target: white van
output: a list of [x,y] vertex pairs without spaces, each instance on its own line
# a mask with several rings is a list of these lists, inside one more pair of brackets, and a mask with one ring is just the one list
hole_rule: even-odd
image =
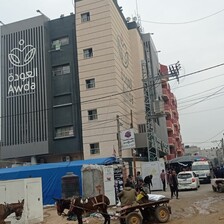
[[212,165],[210,161],[196,161],[192,163],[192,171],[195,172],[196,175],[198,175],[200,183],[201,182],[209,183],[211,182],[211,178],[213,178],[213,172]]

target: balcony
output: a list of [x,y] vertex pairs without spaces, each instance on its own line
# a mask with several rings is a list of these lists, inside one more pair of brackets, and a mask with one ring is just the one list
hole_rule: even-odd
[[167,120],[166,122],[167,130],[170,131],[174,131],[173,124],[171,120]]
[[170,145],[174,146],[175,144],[175,139],[172,137],[168,137],[168,141],[169,145]]
[[170,97],[170,91],[168,89],[164,88],[162,90],[162,95],[163,93],[162,98],[163,96],[164,101],[168,101]]
[[177,139],[179,142],[180,138],[180,134],[175,134],[176,141]]
[[177,110],[177,106],[176,106],[172,104],[171,106],[172,112],[173,110],[176,114]]
[[171,116],[171,105],[167,104],[164,104],[164,110],[166,114],[170,114]]
[[172,121],[174,126],[177,127],[179,126],[179,121],[175,118],[173,118]]

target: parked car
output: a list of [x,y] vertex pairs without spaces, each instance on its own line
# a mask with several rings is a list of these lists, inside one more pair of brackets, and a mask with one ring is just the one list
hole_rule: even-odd
[[200,187],[200,183],[198,175],[197,175],[192,171],[182,171],[184,172],[179,172],[177,176],[179,185],[178,184],[178,189],[181,190],[193,189],[196,190]]

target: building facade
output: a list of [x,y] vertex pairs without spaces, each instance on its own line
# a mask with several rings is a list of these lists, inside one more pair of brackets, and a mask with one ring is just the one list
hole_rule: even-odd
[[[116,0],[106,0],[94,2],[90,0],[76,1],[77,44],[78,48],[78,58],[80,82],[83,135],[84,158],[108,156],[113,155],[115,150],[118,156],[120,150],[117,137],[118,132],[133,127],[136,139],[136,156],[148,159],[146,135],[146,127],[144,92],[142,78],[142,61],[145,60],[145,56],[151,49],[147,49],[147,41],[152,45],[152,50],[151,55],[153,59],[147,63],[152,64],[153,70],[151,76],[158,76],[159,72],[159,66],[157,52],[149,35],[142,35],[139,25],[135,22],[126,21]],[[164,117],[159,117],[156,121],[153,119],[154,130],[156,138],[156,146],[167,153],[168,149],[168,139],[166,129],[166,121]],[[121,151],[123,159],[132,158],[132,154],[131,149]],[[162,95],[162,90],[157,86],[153,89],[154,93],[153,102],[157,97]]]
[[175,96],[172,92],[170,88],[170,86],[168,82],[169,78],[169,74],[168,67],[164,65],[160,65],[160,69],[162,77],[162,87],[163,97],[165,104],[164,103],[164,108],[166,115],[166,120],[168,136],[169,147],[170,149],[170,154],[166,158],[171,159],[185,155],[184,154],[184,148],[181,135],[180,130],[179,116],[177,108],[177,101]]
[[31,156],[34,162],[39,161],[43,162],[47,157],[49,161],[54,161],[54,155],[58,161],[71,153],[78,159],[82,159],[81,115],[80,110],[79,84],[77,60],[77,53],[74,24],[74,15],[51,21],[44,16],[40,16],[6,25],[1,26],[1,114],[1,139],[2,143],[1,152],[1,159],[7,159],[24,158],[25,162]]
[[[127,161],[132,161],[134,153],[138,162],[150,160],[149,141],[152,141],[147,134],[147,122],[149,118],[152,125],[153,150],[157,150],[159,158],[169,154],[181,155],[180,134],[175,136],[176,144],[174,149],[170,141],[171,135],[167,128],[168,119],[174,119],[174,114],[172,118],[164,113],[164,102],[167,103],[167,99],[164,93],[164,81],[161,85],[160,74],[160,67],[157,51],[154,45],[150,34],[142,34],[139,22],[126,20],[116,0],[84,0],[80,1],[75,0],[75,14],[50,21],[44,15],[10,24],[1,26],[1,88],[2,138],[1,159],[13,159],[18,158],[24,162],[32,158],[38,162],[48,162],[106,157],[115,155]],[[122,150],[120,143],[120,133],[131,128],[135,133],[135,148]],[[151,84],[149,83],[150,95],[146,94],[143,82],[143,64],[145,64]],[[147,117],[146,99],[149,99],[151,111]],[[176,122],[175,125],[176,129],[176,133],[181,130]]]

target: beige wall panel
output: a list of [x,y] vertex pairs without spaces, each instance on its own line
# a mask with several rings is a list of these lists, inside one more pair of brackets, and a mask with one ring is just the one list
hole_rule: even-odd
[[[84,143],[84,159],[96,157],[111,156],[115,147],[118,155],[116,134],[117,130],[116,123],[116,115],[119,114],[123,123],[122,130],[129,128],[130,124],[130,110],[135,110],[136,106],[132,102],[136,100],[135,92],[119,94],[125,91],[135,88],[136,64],[132,62],[137,59],[132,57],[132,48],[133,42],[129,36],[129,32],[112,0],[97,0],[93,2],[92,0],[84,0],[76,3],[81,7],[77,7],[77,34],[78,50],[79,70],[82,108]],[[90,155],[89,144],[100,142],[100,155]],[[98,120],[92,122],[88,121],[88,115],[87,111],[96,108],[98,113]],[[95,78],[96,85],[95,89],[90,90],[86,90],[85,80],[89,78]],[[83,49],[93,47],[93,58],[84,60],[83,57]],[[80,12],[89,12],[90,12],[91,21],[85,23],[81,23]],[[125,51],[128,53],[129,59],[127,68],[126,69],[121,57],[121,51]],[[118,93],[119,95],[95,101],[85,102],[86,101]],[[125,152],[124,156],[130,156],[130,152]],[[101,124],[101,122],[108,121],[108,124]],[[133,113],[133,120],[137,114]],[[130,97],[132,100],[130,103]]]
[[109,9],[109,6],[107,2],[106,1],[98,0],[82,0],[84,1],[80,1],[76,3],[76,13],[79,14],[83,13],[88,12],[91,10],[91,12],[93,11],[94,13],[97,9],[98,12],[103,11],[105,11],[108,7]]
[[[111,60],[111,63],[107,62],[105,67],[97,68],[98,69],[94,68],[89,69],[83,68],[82,67],[81,71],[79,71],[79,73],[80,79],[84,79],[89,76],[92,76],[92,74],[96,76],[97,78],[97,75],[100,79],[100,77],[104,78],[104,75],[111,74],[111,76],[114,75],[115,71],[114,73],[114,62],[113,64]],[[80,75],[81,72],[82,75]]]
[[94,44],[96,46],[100,45],[104,46],[108,46],[109,44],[109,47],[112,47],[111,42],[111,33],[108,33],[103,36],[101,35],[96,38],[92,39],[86,40],[80,38],[79,43],[79,48],[80,48],[79,50],[87,48],[90,46],[92,46]]
[[90,60],[91,60],[90,58],[89,63],[88,65],[86,61],[86,64],[84,68],[81,68],[79,70],[79,74],[81,77],[80,73],[82,72],[82,69],[86,72],[87,71],[91,72],[91,70],[95,70],[103,68],[108,68],[106,67],[111,66],[111,60],[100,62],[102,63],[98,63],[96,64],[92,62],[91,64]]
[[99,36],[105,36],[110,34],[111,33],[111,29],[112,28],[108,27],[108,24],[104,24],[99,26],[94,26],[94,29],[88,29],[90,30],[86,29],[84,31],[84,29],[77,33],[77,40],[78,42],[81,41],[89,40],[95,38]]

